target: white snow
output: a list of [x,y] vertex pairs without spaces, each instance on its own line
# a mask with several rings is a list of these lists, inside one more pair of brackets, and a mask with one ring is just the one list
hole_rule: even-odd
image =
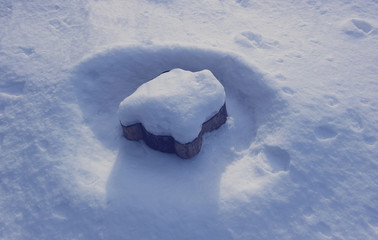
[[137,123],[142,123],[146,130],[156,135],[171,136],[177,141],[184,144],[193,141],[199,134],[202,128],[202,124],[208,120],[218,112],[225,102],[225,92],[223,87],[209,70],[205,70],[198,72],[192,72],[179,69],[174,69],[170,71],[162,74],[150,81],[140,86],[134,93],[123,100],[119,107],[119,119],[123,126],[128,126]]
[[[246,0],[210,1],[131,0],[85,1],[41,0],[25,1],[1,0],[0,8],[0,239],[257,239],[370,239],[378,239],[378,81],[378,23],[377,19],[378,5],[376,0],[336,1],[260,1]],[[142,85],[166,70],[174,67],[194,72],[209,69],[224,87],[229,117],[224,127],[205,136],[200,154],[188,162],[173,155],[153,151],[142,142],[127,141],[123,136],[117,113],[120,102]]]

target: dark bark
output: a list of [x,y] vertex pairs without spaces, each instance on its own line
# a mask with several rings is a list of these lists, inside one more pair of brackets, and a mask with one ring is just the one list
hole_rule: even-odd
[[202,124],[202,128],[199,134],[192,142],[186,143],[181,143],[177,141],[171,136],[167,136],[155,135],[147,131],[141,123],[137,123],[132,125],[126,126],[122,125],[124,136],[129,140],[135,140],[135,141],[143,139],[148,146],[156,150],[163,152],[172,153],[176,153],[180,157],[185,159],[193,157],[200,152],[202,144],[202,135],[207,132],[210,132],[217,129],[225,123],[227,119],[226,103],[221,108],[218,113],[214,115],[211,119]]

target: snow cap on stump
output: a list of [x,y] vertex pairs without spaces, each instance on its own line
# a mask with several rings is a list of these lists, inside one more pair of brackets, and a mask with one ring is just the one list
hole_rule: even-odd
[[[226,121],[227,114],[225,107],[225,92],[223,87],[220,83],[209,70],[205,70],[197,72],[192,72],[179,69],[173,69],[140,86],[134,93],[122,101],[119,107],[119,116],[121,124],[124,128],[125,136],[131,140],[138,140],[142,138],[148,143],[145,139],[146,135],[163,136],[171,136],[176,143],[183,145],[188,144],[202,137],[203,131],[210,131],[219,127]],[[217,120],[219,126],[213,126],[211,130],[203,130],[203,125],[210,120],[216,117],[222,111],[224,116]],[[128,130],[135,131],[134,135],[141,135],[134,139],[130,139],[125,132],[125,127],[138,126]]]

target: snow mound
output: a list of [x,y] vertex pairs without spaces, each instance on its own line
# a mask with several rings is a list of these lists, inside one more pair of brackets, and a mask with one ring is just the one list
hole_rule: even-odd
[[127,126],[138,123],[142,123],[146,130],[156,135],[171,136],[177,141],[181,143],[187,143],[192,141],[197,138],[202,128],[202,124],[216,114],[225,102],[225,92],[223,87],[220,83],[209,70],[205,70],[194,73],[180,69],[173,69],[140,86],[134,93],[122,101],[119,107],[119,118],[123,126]]

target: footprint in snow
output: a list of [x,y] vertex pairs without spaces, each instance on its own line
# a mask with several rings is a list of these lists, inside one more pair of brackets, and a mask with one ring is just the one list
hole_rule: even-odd
[[345,34],[351,37],[358,38],[366,37],[368,35],[372,33],[375,34],[377,31],[377,29],[375,28],[367,21],[359,19],[350,19],[345,22],[343,27],[342,29]]
[[282,81],[286,81],[286,77],[282,74],[278,73],[280,74],[276,74],[274,77],[279,80]]
[[316,127],[314,130],[315,135],[318,140],[323,140],[332,139],[336,137],[337,135],[337,131],[330,125],[323,125]]
[[269,49],[280,44],[276,41],[262,37],[262,35],[249,31],[245,31],[236,36],[234,41],[239,45],[245,48],[256,48]]
[[58,19],[54,19],[49,21],[50,26],[57,31],[62,31],[66,29],[67,28],[67,24],[65,22]]
[[357,132],[361,132],[364,128],[364,124],[362,119],[359,113],[352,109],[348,109],[347,112],[347,120],[351,129]]
[[353,19],[351,21],[354,25],[357,28],[362,31],[366,33],[368,33],[373,29],[372,25],[369,25],[371,24],[363,20]]
[[35,49],[33,47],[23,46],[20,46],[13,48],[12,52],[16,54],[24,54],[26,56],[30,56],[34,54],[35,53]]
[[91,185],[98,181],[99,177],[89,171],[88,171],[84,169],[79,169],[78,171],[77,169],[78,181],[86,185]]
[[334,106],[338,105],[339,102],[337,98],[333,96],[327,95],[323,96],[325,97],[327,105],[329,105],[331,107],[336,107]]
[[274,173],[280,172],[284,171],[285,172],[289,170],[290,162],[290,157],[289,153],[285,150],[279,147],[275,146],[265,145],[263,149],[258,155],[265,165],[264,169],[267,171]]
[[29,56],[31,55],[35,52],[34,48],[28,47],[19,47],[19,48],[18,52],[27,55],[25,56]]

